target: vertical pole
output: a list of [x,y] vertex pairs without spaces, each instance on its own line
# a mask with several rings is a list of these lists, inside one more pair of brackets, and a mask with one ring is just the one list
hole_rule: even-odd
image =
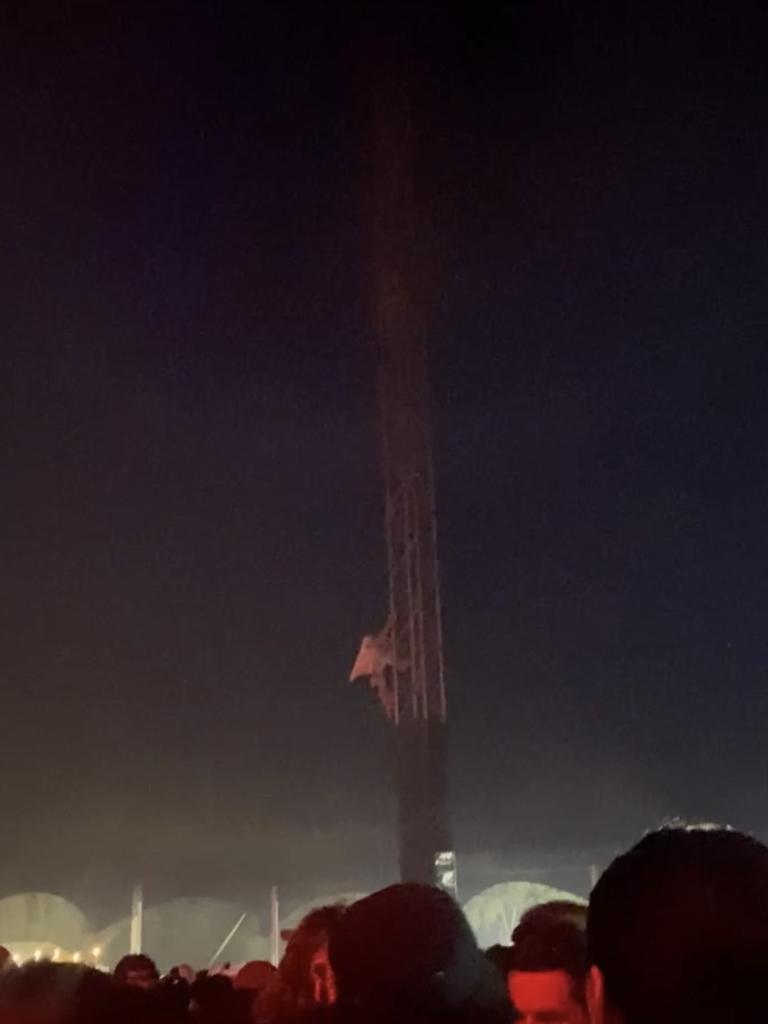
[[590,892],[595,886],[599,878],[599,870],[597,864],[594,863],[590,865],[589,873],[590,877]]
[[143,886],[139,883],[134,887],[132,897],[132,902],[130,936],[130,954],[138,954],[142,952],[143,926]]
[[278,890],[277,886],[272,886],[270,893],[270,962],[277,968],[280,958],[280,939],[279,916],[279,905]]

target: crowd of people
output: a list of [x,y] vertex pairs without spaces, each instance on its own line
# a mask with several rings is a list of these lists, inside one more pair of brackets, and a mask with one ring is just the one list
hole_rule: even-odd
[[110,975],[78,965],[38,962],[18,967],[0,953],[0,1024],[374,1024],[392,1022],[435,1024],[656,1024],[744,1024],[768,1019],[765,996],[768,979],[768,846],[732,829],[676,827],[652,832],[612,863],[597,882],[587,907],[568,902],[546,903],[525,913],[506,945],[481,951],[459,906],[441,889],[412,884],[393,885],[345,907],[327,907],[311,912],[292,935],[277,969],[263,961],[249,963],[233,975],[198,972],[181,965],[162,978],[149,956],[125,956]]

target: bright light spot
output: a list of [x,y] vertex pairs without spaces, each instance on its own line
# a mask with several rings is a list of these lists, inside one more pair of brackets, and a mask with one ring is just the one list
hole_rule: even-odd
[[42,954],[41,950],[37,949],[34,953],[33,958],[35,962],[39,962],[41,958]]
[[73,958],[74,963],[79,963],[81,959],[81,953],[79,952],[75,952]]
[[61,952],[61,951],[59,947],[55,947],[55,948],[52,955],[52,960],[56,961],[60,958]]
[[100,946],[95,946],[92,950],[92,955],[95,960],[99,959],[102,951]]
[[15,953],[12,958],[16,966],[20,966],[22,962],[22,959],[20,955],[21,954]]

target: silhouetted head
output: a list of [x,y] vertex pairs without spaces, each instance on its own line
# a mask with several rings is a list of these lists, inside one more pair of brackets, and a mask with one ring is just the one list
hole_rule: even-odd
[[485,949],[484,954],[487,960],[495,966],[505,979],[510,968],[512,950],[510,946],[506,946],[501,944],[495,944]]
[[26,964],[17,969],[4,972],[0,984],[0,1023],[5,1024],[69,1024],[75,1022],[86,1024],[124,1024],[115,1014],[113,981],[110,977],[90,968],[80,965],[42,961]]
[[768,962],[768,847],[737,831],[709,828],[666,828],[650,834],[611,864],[592,891],[588,917],[588,949],[591,968],[588,983],[588,998],[595,1024],[679,1024],[683,1021],[707,1024],[761,1020],[765,1015]]
[[148,956],[141,954],[128,954],[119,961],[114,971],[114,978],[118,985],[145,989],[149,989],[155,986],[159,979],[159,973],[153,960]]
[[272,979],[277,970],[269,961],[256,960],[243,964],[234,979],[234,989],[256,993],[261,992]]
[[533,908],[524,915],[514,932],[507,980],[509,994],[517,1013],[517,1019],[525,1024],[536,1024],[547,1021],[556,1021],[560,1024],[588,1024],[585,985],[587,967],[586,950],[586,909],[575,903],[558,902]]
[[525,911],[513,933],[512,940],[517,942],[524,937],[529,930],[545,928],[551,923],[560,922],[568,922],[586,934],[588,909],[587,904],[568,900],[556,900],[536,905]]
[[337,982],[339,1006],[357,1012],[361,1020],[367,1014],[403,1019],[407,1017],[427,1019],[463,1015],[464,1019],[493,1019],[497,1012],[503,1020],[506,1010],[503,978],[478,948],[472,932],[460,908],[446,892],[429,886],[399,883],[352,904],[331,934],[330,955]]
[[277,970],[264,990],[259,1003],[259,1015],[270,1020],[286,1019],[309,1011],[321,1006],[331,1005],[335,1000],[336,992],[335,980],[328,960],[328,946],[330,933],[346,911],[342,905],[322,907],[311,911],[291,934],[285,952]]

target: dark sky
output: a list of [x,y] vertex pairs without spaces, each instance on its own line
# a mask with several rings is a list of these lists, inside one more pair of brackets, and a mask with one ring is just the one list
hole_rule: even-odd
[[[256,902],[273,880],[288,894],[379,884],[395,872],[388,732],[366,690],[345,683],[361,634],[382,623],[386,600],[373,361],[366,301],[366,103],[362,84],[369,25],[344,21],[340,6],[33,1],[4,5],[0,26],[0,416],[0,539],[3,828],[0,892],[31,888],[61,891],[98,913],[116,912],[134,877],[143,877],[151,899],[206,893]],[[766,643],[768,468],[766,268],[768,264],[766,77],[757,21],[748,12],[650,18],[585,13],[583,3],[468,4],[468,14],[399,16],[421,74],[419,168],[425,232],[433,250],[432,352],[455,829],[469,890],[525,867],[565,884],[595,857],[673,813],[768,831]]]

